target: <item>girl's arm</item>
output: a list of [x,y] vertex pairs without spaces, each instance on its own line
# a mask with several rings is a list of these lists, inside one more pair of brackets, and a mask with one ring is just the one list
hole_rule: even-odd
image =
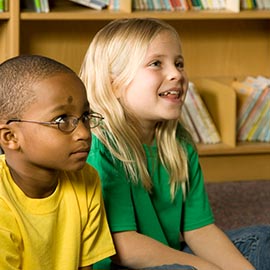
[[79,270],[92,270],[93,269],[92,266],[88,266],[84,267],[80,267]]
[[244,257],[240,252],[233,244],[227,236],[215,225],[211,224],[202,228],[190,231],[184,233],[184,238],[187,244],[197,256],[206,260],[210,262],[214,263],[223,269],[238,270],[255,269]]
[[[117,254],[112,259],[116,264],[135,269],[147,267],[151,267],[163,265],[168,264],[173,264],[188,265],[193,266],[199,270],[220,270],[223,269],[211,263],[206,260],[196,256],[176,250],[165,245],[155,240],[144,235],[140,234],[135,231],[127,231],[121,232],[113,233],[113,237],[116,248]],[[233,270],[229,268],[225,268],[227,269]],[[237,268],[239,270],[242,268]]]

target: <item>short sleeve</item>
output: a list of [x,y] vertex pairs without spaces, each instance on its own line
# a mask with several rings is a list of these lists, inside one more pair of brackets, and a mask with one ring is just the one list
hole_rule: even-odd
[[102,188],[106,211],[109,225],[112,232],[116,232],[126,230],[136,230],[136,223],[133,204],[132,199],[132,194],[130,186],[130,182],[126,179],[125,172],[119,160],[114,159],[107,149],[103,145],[95,136],[93,136],[92,147],[87,161],[97,170],[100,176],[102,183]]
[[199,228],[210,224],[214,222],[214,219],[212,211],[205,188],[204,181],[203,173],[200,166],[199,159],[198,155],[194,148],[190,145],[187,146],[188,157],[189,179],[189,187],[187,191],[187,197],[184,206],[184,216],[183,221],[184,227],[184,231],[187,231]]
[[92,168],[91,173],[88,177],[86,174],[86,178],[91,178],[91,182],[89,185],[87,190],[88,198],[88,219],[83,229],[82,234],[82,261],[81,266],[91,265],[103,259],[111,256],[115,254],[115,251],[107,221],[103,200],[102,196],[99,176],[95,170]]
[[11,211],[6,204],[6,203],[0,200],[0,218],[1,222],[0,227],[0,240],[1,246],[0,259],[0,263],[1,269],[10,270],[21,269],[22,264],[21,263],[22,243],[21,238],[16,220]]

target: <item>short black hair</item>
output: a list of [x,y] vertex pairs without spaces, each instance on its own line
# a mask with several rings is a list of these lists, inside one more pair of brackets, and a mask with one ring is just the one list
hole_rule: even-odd
[[58,74],[59,73],[71,73],[77,76],[74,71],[65,65],[57,61],[47,57],[38,55],[21,55],[9,59],[0,64],[0,120],[6,120],[19,117],[36,98],[32,88],[33,83],[35,83],[39,81]]

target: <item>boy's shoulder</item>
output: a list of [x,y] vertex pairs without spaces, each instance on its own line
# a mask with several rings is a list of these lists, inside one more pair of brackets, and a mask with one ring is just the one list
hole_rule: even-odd
[[63,172],[69,179],[75,183],[84,182],[92,184],[99,181],[99,176],[97,170],[91,165],[87,163],[86,163],[82,169],[78,171],[70,171]]

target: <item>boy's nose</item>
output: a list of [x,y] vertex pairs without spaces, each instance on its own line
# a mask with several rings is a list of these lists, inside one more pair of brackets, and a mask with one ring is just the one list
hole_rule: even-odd
[[74,132],[76,136],[80,139],[87,140],[90,138],[91,138],[91,130],[89,126],[89,124],[87,124],[80,120],[78,123],[78,124]]

